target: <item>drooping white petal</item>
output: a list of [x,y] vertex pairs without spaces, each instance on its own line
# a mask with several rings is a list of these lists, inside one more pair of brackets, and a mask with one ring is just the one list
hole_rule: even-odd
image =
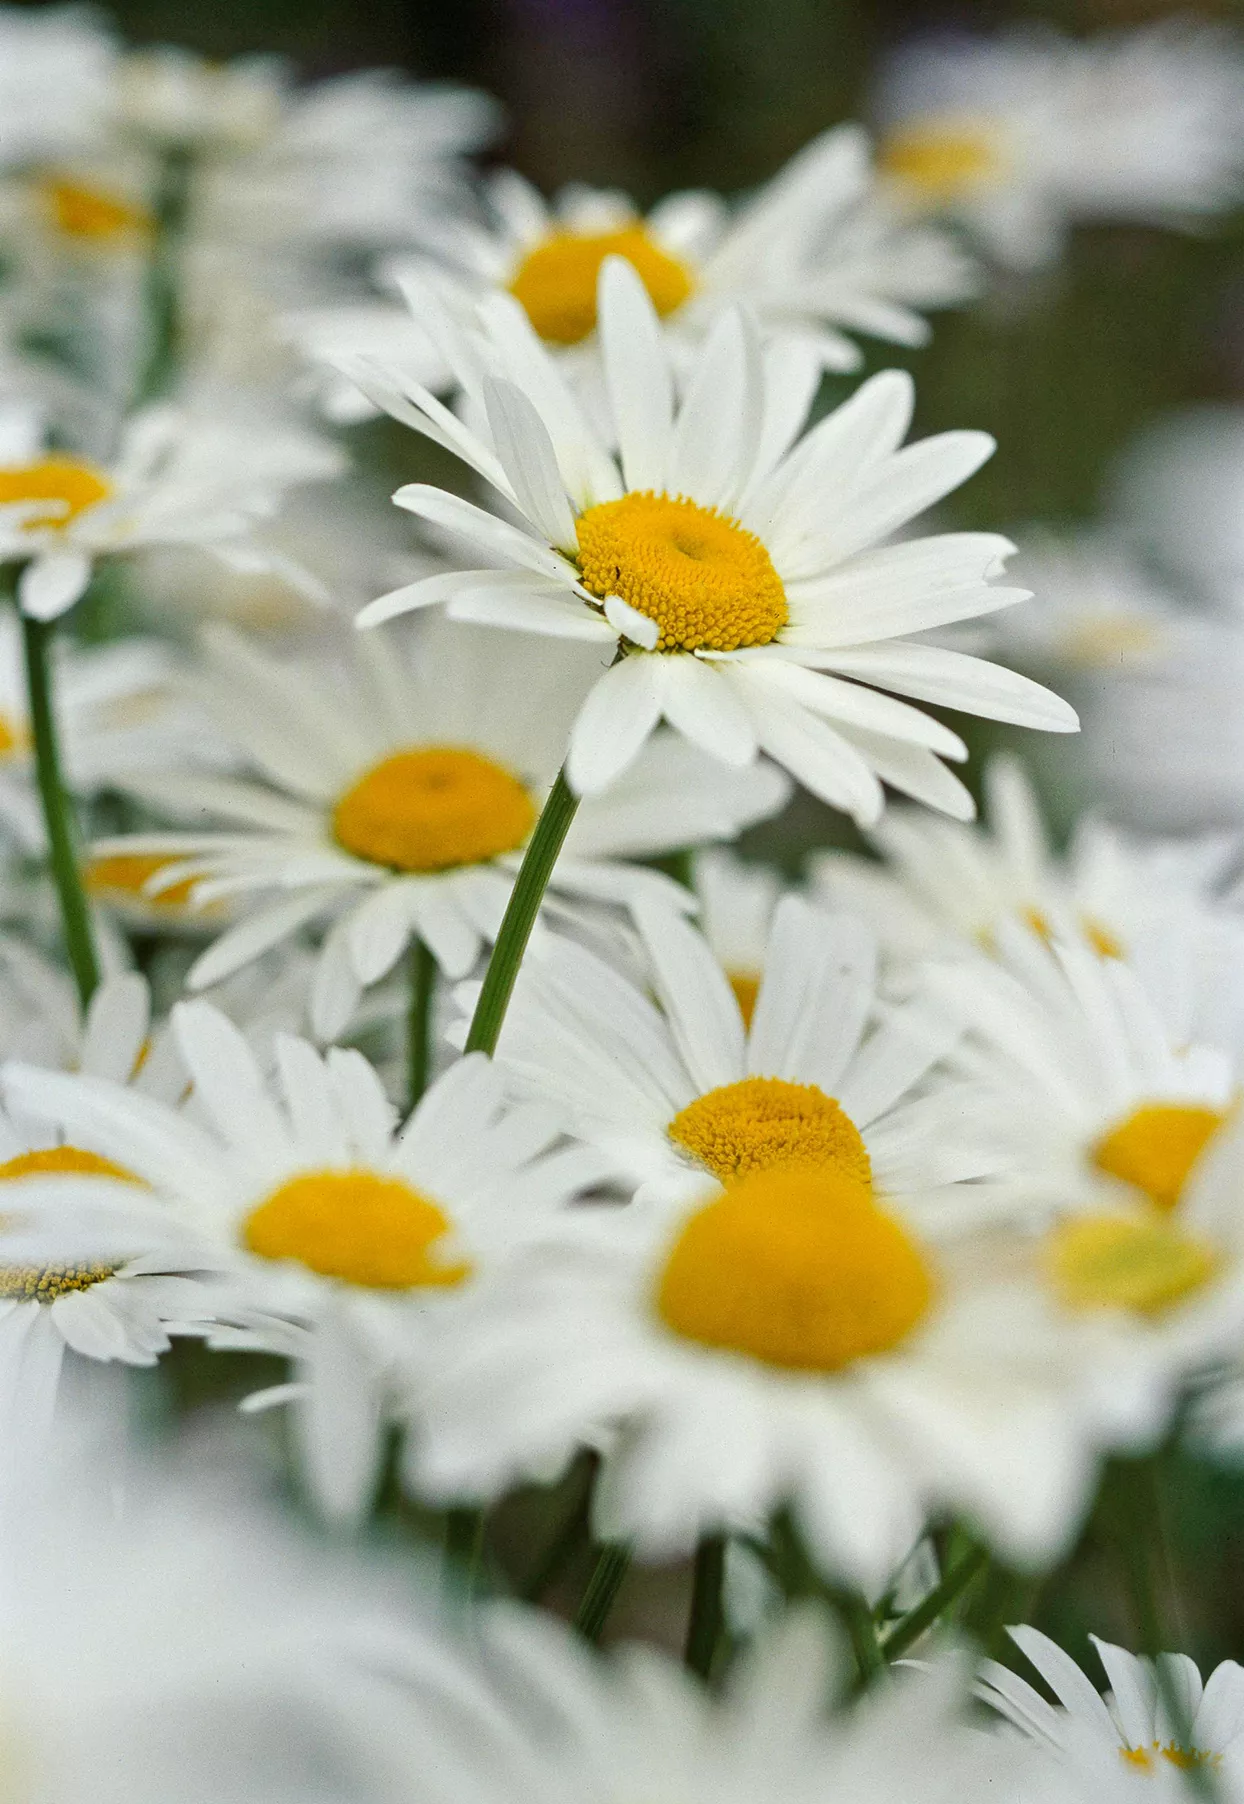
[[22,612],[37,620],[49,621],[65,613],[84,593],[91,579],[92,560],[86,553],[67,551],[40,554],[25,566],[18,580],[18,597]]
[[571,788],[578,794],[594,794],[606,788],[635,758],[662,715],[665,689],[665,660],[662,654],[635,652],[611,667],[590,692],[572,728],[566,775]]

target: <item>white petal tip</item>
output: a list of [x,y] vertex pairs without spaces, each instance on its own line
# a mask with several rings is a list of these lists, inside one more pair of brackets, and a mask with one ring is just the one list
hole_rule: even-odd
[[618,634],[647,651],[655,651],[660,635],[659,623],[631,607],[622,597],[612,595],[605,598],[603,608],[605,618]]

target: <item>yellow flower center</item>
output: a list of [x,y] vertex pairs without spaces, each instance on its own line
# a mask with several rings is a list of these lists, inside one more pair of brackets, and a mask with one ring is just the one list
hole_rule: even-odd
[[617,596],[659,626],[658,651],[731,650],[770,643],[789,620],[784,587],[761,540],[731,519],[685,498],[634,490],[619,499],[589,508],[577,521],[579,569],[584,586],[597,597]]
[[508,288],[523,307],[535,331],[546,341],[569,346],[580,342],[595,329],[598,279],[603,260],[612,255],[624,257],[636,270],[658,314],[666,317],[684,304],[694,290],[693,276],[686,266],[655,243],[639,224],[596,235],[561,231],[534,248],[522,261]]
[[934,1280],[923,1256],[899,1223],[876,1204],[869,1189],[843,1170],[790,1168],[752,1174],[694,1213],[682,1227],[661,1272],[654,1301],[661,1320],[676,1333],[700,1344],[747,1355],[770,1365],[801,1371],[830,1372],[898,1345],[922,1319],[934,1296]]
[[778,1078],[751,1077],[707,1092],[682,1109],[669,1124],[667,1134],[723,1183],[780,1166],[833,1166],[867,1188],[872,1181],[869,1156],[857,1128],[837,1102],[814,1085],[793,1083]]
[[739,1007],[745,1028],[750,1029],[754,1015],[762,979],[761,974],[750,971],[735,970],[728,972],[728,980]]
[[362,775],[338,801],[333,812],[333,829],[339,844],[360,858],[406,872],[431,872],[485,861],[522,846],[536,820],[536,808],[526,788],[511,771],[470,749],[431,745],[397,752]]
[[29,744],[29,733],[23,723],[0,711],[0,760],[28,749]]
[[1047,1269],[1061,1300],[1073,1308],[1115,1307],[1153,1315],[1207,1284],[1218,1268],[1219,1260],[1214,1248],[1161,1219],[1105,1214],[1069,1219],[1053,1230],[1046,1247]]
[[53,528],[65,526],[88,508],[105,499],[112,493],[111,485],[103,475],[89,465],[53,456],[28,465],[0,467],[0,506],[28,502],[47,502],[57,504],[49,514],[30,516],[25,523],[28,528]]
[[27,1151],[0,1164],[0,1181],[40,1175],[75,1174],[111,1177],[134,1183],[143,1182],[134,1173],[105,1157],[70,1144]]
[[180,909],[188,904],[194,884],[194,879],[184,879],[153,895],[144,894],[145,884],[169,862],[164,855],[118,854],[91,858],[84,869],[84,880],[89,893],[101,899],[112,897],[129,901],[138,900],[153,908]]
[[1203,1106],[1176,1104],[1144,1104],[1111,1130],[1096,1144],[1091,1156],[1098,1169],[1138,1188],[1160,1208],[1169,1211],[1177,1205],[1192,1169],[1211,1138],[1226,1118],[1224,1112]]
[[39,195],[55,228],[63,235],[72,239],[97,243],[148,236],[154,227],[151,215],[144,209],[131,205],[106,192],[68,180],[49,177],[38,183]]
[[927,120],[895,131],[881,147],[878,162],[881,172],[933,201],[952,201],[997,175],[1001,159],[991,131],[970,121],[949,119]]
[[384,1290],[455,1286],[471,1274],[468,1262],[440,1265],[433,1256],[434,1246],[452,1225],[438,1205],[402,1179],[361,1169],[307,1171],[285,1182],[248,1214],[242,1228],[242,1243],[252,1252],[269,1260],[295,1260],[316,1273],[362,1287]]
[[[119,1266],[97,1262],[14,1265],[0,1262],[0,1299],[50,1304],[70,1292],[85,1290],[115,1274]],[[110,1177],[141,1184],[134,1173],[102,1156],[70,1144],[28,1151],[0,1164],[0,1181],[43,1175],[78,1174]]]
[[1161,1744],[1155,1741],[1147,1747],[1119,1749],[1121,1756],[1127,1763],[1146,1771],[1152,1769],[1155,1758],[1161,1757],[1180,1770],[1192,1770],[1205,1767],[1217,1767],[1221,1761],[1221,1755],[1197,1749],[1185,1749],[1173,1743]]

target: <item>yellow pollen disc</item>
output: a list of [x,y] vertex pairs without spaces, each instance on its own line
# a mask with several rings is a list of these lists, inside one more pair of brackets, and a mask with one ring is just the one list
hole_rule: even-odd
[[0,1264],[0,1299],[49,1304],[74,1291],[84,1291],[115,1274],[119,1266],[97,1263],[53,1264],[43,1266],[13,1266]]
[[1099,1169],[1136,1187],[1164,1211],[1175,1208],[1194,1166],[1210,1139],[1227,1118],[1223,1112],[1203,1106],[1175,1104],[1143,1104],[1102,1138],[1090,1155]]
[[659,651],[730,650],[770,643],[789,620],[785,589],[761,540],[731,519],[685,498],[634,490],[617,500],[593,506],[578,518],[578,565],[584,586],[597,597],[617,596],[659,626]]
[[675,1333],[705,1345],[744,1354],[771,1365],[802,1371],[830,1372],[898,1345],[922,1319],[934,1296],[934,1281],[923,1256],[898,1222],[877,1206],[869,1189],[845,1172],[831,1168],[754,1172],[686,1220],[660,1274],[655,1301],[659,1317]]
[[107,1158],[85,1149],[67,1144],[49,1148],[28,1151],[0,1164],[0,1181],[38,1175],[61,1174],[79,1174],[110,1177],[134,1183],[143,1182],[134,1173]]
[[138,900],[154,908],[181,908],[189,902],[194,880],[185,879],[153,895],[144,895],[144,885],[169,862],[163,855],[119,854],[92,858],[87,864],[84,873],[86,887],[92,895],[102,898],[114,896],[129,900]]
[[482,862],[521,847],[536,821],[536,808],[526,788],[511,771],[470,749],[431,745],[398,752],[364,773],[338,801],[333,812],[333,830],[340,845],[362,859],[407,872],[428,872]]
[[72,239],[99,243],[114,240],[149,235],[153,226],[151,215],[141,208],[133,206],[103,191],[62,179],[49,178],[39,184],[40,196],[57,231]]
[[1186,1234],[1160,1218],[1143,1219],[1124,1215],[1100,1215],[1070,1219],[1055,1228],[1047,1245],[1047,1268],[1062,1301],[1074,1308],[1113,1307],[1154,1314],[1205,1285],[1217,1271],[1218,1257],[1212,1247]]
[[665,317],[683,305],[693,292],[694,280],[685,265],[656,244],[639,224],[599,234],[557,233],[528,253],[508,287],[523,307],[535,331],[546,341],[564,345],[577,344],[595,330],[598,280],[603,260],[612,255],[622,256],[634,266],[658,314]]
[[434,1244],[450,1229],[449,1219],[435,1203],[401,1179],[361,1169],[307,1171],[281,1185],[246,1217],[242,1230],[243,1244],[253,1253],[272,1260],[295,1260],[321,1275],[364,1287],[384,1290],[456,1286],[470,1274],[470,1264],[438,1265],[433,1256]]
[[866,1187],[871,1183],[870,1159],[860,1134],[841,1106],[817,1087],[769,1077],[751,1077],[706,1093],[681,1110],[669,1124],[667,1134],[723,1183],[783,1165],[831,1165]]
[[728,973],[728,980],[739,1007],[745,1028],[750,1029],[754,1014],[762,979],[760,974],[748,971],[733,971]]
[[973,128],[968,121],[928,121],[896,131],[880,148],[878,164],[882,173],[914,189],[932,201],[948,201],[956,199],[997,174],[1000,161],[995,144],[987,131]]
[[60,504],[50,514],[30,516],[25,523],[28,528],[54,528],[66,525],[88,508],[105,499],[112,493],[111,485],[101,473],[87,465],[56,457],[51,457],[28,465],[0,467],[0,506],[26,502],[45,501]]

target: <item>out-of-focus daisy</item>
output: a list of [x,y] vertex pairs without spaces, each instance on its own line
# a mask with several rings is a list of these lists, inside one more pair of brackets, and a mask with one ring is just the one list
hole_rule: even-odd
[[50,6],[33,12],[23,6],[7,5],[0,8],[0,163],[8,167],[60,160],[90,146],[98,117],[106,106],[118,53],[115,41],[99,18],[77,6]]
[[654,307],[632,265],[610,256],[599,278],[602,352],[620,463],[604,448],[516,302],[499,296],[479,309],[480,338],[446,337],[483,437],[471,431],[399,372],[349,369],[379,403],[467,460],[522,517],[520,527],[426,484],[398,491],[401,506],[477,545],[483,559],[506,566],[424,580],[378,600],[358,618],[363,625],[442,601],[454,616],[616,647],[616,661],[591,690],[572,731],[567,770],[573,790],[603,791],[633,760],[662,717],[724,762],[742,767],[763,748],[824,799],[868,822],[883,810],[882,780],[957,816],[971,816],[971,798],[936,756],[963,757],[963,743],[946,728],[879,687],[1050,730],[1073,730],[1076,718],[1067,704],[1015,673],[900,636],[988,612],[1026,593],[990,586],[1011,546],[993,534],[944,534],[887,546],[882,541],[960,483],[993,449],[986,434],[948,433],[898,451],[913,405],[910,380],[893,372],[878,377],[800,439],[809,390],[791,381],[785,359],[766,357],[744,313],[722,314],[695,358],[676,408],[668,350]]
[[1234,1796],[1244,1776],[1244,1670],[1235,1661],[1223,1661],[1204,1682],[1194,1662],[1186,1655],[1165,1653],[1154,1662],[1091,1635],[1110,1688],[1103,1698],[1076,1662],[1049,1637],[1024,1624],[1007,1631],[1057,1699],[1056,1705],[1010,1669],[990,1660],[984,1663],[978,1694],[1025,1738],[1050,1751],[1082,1779],[1117,1789],[1120,1773],[1131,1774],[1138,1794],[1153,1797],[1156,1778],[1162,1795],[1190,1796],[1179,1776],[1198,1767]]
[[740,859],[730,852],[716,850],[698,854],[693,863],[693,885],[699,905],[699,918],[707,943],[726,973],[738,1003],[745,1028],[750,1028],[763,975],[775,910],[782,895],[782,881],[771,867]]
[[1230,206],[1240,192],[1244,155],[1241,121],[1244,69],[1236,39],[1215,27],[1171,21],[1076,42],[1049,31],[1014,30],[987,38],[946,37],[913,42],[896,56],[883,76],[879,104],[883,130],[880,162],[901,197],[919,212],[945,213],[963,220],[998,261],[1023,269],[1051,262],[1059,255],[1068,225],[1081,220],[1121,220],[1184,227]]
[[919,999],[887,1011],[875,996],[877,941],[869,928],[850,917],[823,913],[792,897],[778,905],[749,1026],[745,1030],[739,992],[696,930],[664,909],[641,908],[638,918],[660,1008],[639,988],[586,950],[560,941],[523,971],[496,1055],[520,1093],[552,1103],[566,1131],[602,1152],[638,1200],[666,1206],[702,1196],[731,1181],[789,1163],[834,1165],[890,1194],[917,1192],[931,1205],[938,1187],[981,1175],[982,1148],[963,1129],[959,1099],[921,1093],[959,1031],[925,1010]]
[[640,1557],[663,1561],[688,1553],[701,1533],[763,1533],[770,1513],[786,1506],[820,1566],[876,1596],[919,1538],[927,1516],[948,1512],[971,1521],[1009,1561],[1026,1566],[1055,1559],[1073,1533],[1091,1489],[1094,1426],[1080,1400],[1079,1349],[1029,1277],[993,1272],[966,1241],[936,1245],[922,1237],[905,1210],[841,1163],[760,1166],[678,1210],[577,1209],[504,1265],[418,1349],[407,1460],[412,1486],[430,1500],[488,1500],[528,1477],[547,1477],[588,1445],[604,1457],[592,1505],[595,1534],[632,1543]]
[[[1244,948],[1244,920],[1220,901],[1227,874],[1239,856],[1238,842],[1228,834],[1181,840],[1140,840],[1093,816],[1080,820],[1064,855],[1053,852],[1032,781],[1018,760],[999,754],[986,767],[987,826],[941,821],[913,809],[893,809],[871,833],[884,864],[842,851],[814,853],[809,862],[814,889],[831,905],[859,912],[879,929],[888,951],[902,961],[938,952],[993,950],[1001,923],[1018,918],[1043,936],[1069,922],[1083,931],[1101,955],[1127,958],[1143,972],[1175,1037],[1218,1035],[1228,1020],[1219,974]],[[1226,1034],[1234,1045],[1237,1023]],[[1175,944],[1184,956],[1172,961]]]
[[469,1662],[452,1646],[414,1641],[397,1674],[432,1804],[540,1804],[551,1796],[607,1804],[621,1796],[641,1796],[655,1804],[746,1804],[760,1794],[780,1804],[865,1793],[879,1804],[934,1804],[934,1800],[978,1800],[1015,1777],[1015,1751],[963,1727],[960,1674],[952,1664],[903,1675],[861,1707],[829,1711],[827,1703],[846,1688],[845,1662],[827,1640],[826,1624],[806,1605],[770,1631],[733,1667],[719,1696],[700,1686],[667,1656],[641,1646],[614,1647],[604,1659],[547,1616],[492,1607],[476,1624]]
[[253,568],[266,562],[264,550],[253,534],[256,522],[275,512],[287,487],[333,476],[342,466],[337,449],[303,430],[243,417],[200,417],[157,406],[134,416],[127,425],[117,457],[106,467],[27,445],[24,455],[6,441],[0,475],[0,560],[23,562],[17,590],[23,611],[45,621],[65,612],[86,591],[96,559],[158,545],[192,545]]
[[[126,771],[160,769],[172,761],[210,762],[212,748],[204,744],[205,719],[174,682],[175,665],[166,648],[153,639],[132,637],[97,646],[58,644],[53,648],[58,720],[68,788],[84,798],[118,782]],[[37,852],[44,846],[44,827],[36,787],[20,626],[11,616],[0,618],[0,825],[23,851]]]
[[407,1342],[436,1303],[456,1304],[492,1263],[564,1205],[600,1164],[578,1153],[549,1153],[557,1131],[546,1109],[504,1107],[500,1074],[480,1054],[460,1061],[430,1089],[400,1132],[378,1077],[360,1053],[334,1049],[322,1058],[308,1042],[284,1036],[276,1043],[276,1075],[269,1085],[243,1035],[212,1005],[200,1001],[175,1007],[173,1026],[193,1087],[194,1115],[163,1106],[106,1081],[10,1065],[2,1081],[10,1106],[48,1115],[67,1133],[90,1132],[92,1145],[128,1164],[225,1273],[221,1293],[210,1306],[217,1344],[268,1349],[295,1360],[295,1381],[266,1399],[297,1402],[298,1442],[312,1489],[328,1515],[353,1520],[372,1494]]
[[1112,466],[1106,492],[1107,517],[1113,531],[1206,607],[1235,612],[1244,604],[1244,532],[1241,528],[1241,508],[1244,503],[1244,408],[1228,403],[1204,403],[1165,413],[1130,441]]
[[[204,955],[190,976],[193,987],[211,984],[313,919],[333,919],[314,988],[315,1031],[329,1037],[348,1021],[364,989],[389,971],[413,937],[424,941],[449,977],[463,977],[499,927],[522,853],[561,757],[573,714],[599,664],[590,649],[561,646],[552,661],[527,642],[438,621],[411,642],[349,636],[316,664],[300,667],[221,633],[210,638],[214,674],[202,695],[264,782],[144,775],[133,787],[160,810],[222,820],[221,830],[131,835],[104,843],[98,854],[164,861],[148,892],[190,882],[192,902],[267,892],[269,905],[244,919]],[[551,907],[632,902],[644,894],[685,895],[658,874],[623,862],[733,835],[783,804],[789,785],[772,765],[733,775],[699,749],[666,735],[654,740],[623,781],[580,811],[554,875]]]
[[[1184,1041],[1168,1024],[1136,971],[1120,958],[1104,956],[1068,925],[1054,939],[1011,920],[998,927],[995,959],[959,960],[926,967],[925,982],[942,996],[948,1015],[967,1029],[949,1059],[977,1085],[978,1102],[985,1098],[994,1136],[1014,1149],[1015,1168],[1005,1183],[1019,1207],[1059,1212],[1098,1210],[1112,1203],[1150,1203],[1156,1211],[1174,1212],[1203,1153],[1225,1122],[1235,1099],[1236,1075],[1227,1050]],[[1218,981],[1239,985],[1240,969],[1225,962]],[[1178,943],[1170,952],[1171,972],[1180,970]]]

